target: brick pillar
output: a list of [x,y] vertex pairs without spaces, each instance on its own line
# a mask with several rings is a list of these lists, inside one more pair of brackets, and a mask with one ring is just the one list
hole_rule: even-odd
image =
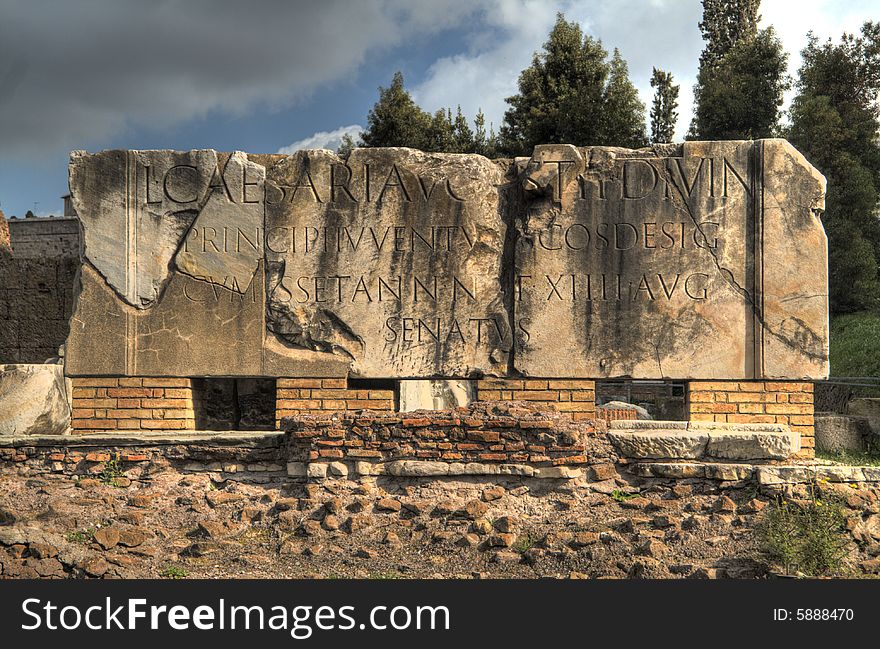
[[800,434],[802,451],[794,457],[814,458],[814,417],[813,384],[808,382],[732,381],[690,381],[688,392],[688,419],[696,421],[709,421],[739,423],[784,423]]
[[395,408],[394,390],[350,389],[346,378],[278,378],[276,382],[276,427],[280,429],[280,424],[283,417],[301,414],[315,414],[323,412],[365,409],[393,412]]
[[95,378],[72,378],[72,428],[75,433],[126,430],[155,431],[180,430],[195,430],[195,419],[192,380],[188,378]]
[[595,381],[580,379],[523,379],[489,378],[477,381],[477,400],[483,401],[500,400],[518,400],[550,404],[558,411],[567,414],[574,420],[596,419]]

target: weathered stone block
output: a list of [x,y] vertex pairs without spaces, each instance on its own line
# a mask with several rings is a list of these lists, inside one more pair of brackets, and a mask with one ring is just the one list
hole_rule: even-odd
[[[546,145],[536,147],[521,176],[528,206],[519,217],[516,247],[515,366],[525,374],[581,377],[732,378],[820,378],[828,374],[827,259],[825,234],[817,214],[824,206],[824,179],[783,139],[751,142],[690,142],[661,149],[642,150]],[[550,350],[567,349],[566,363],[560,365]]]
[[21,365],[0,365],[0,434],[9,435],[55,435],[67,433],[70,426],[70,409],[62,366],[53,364],[25,364]]
[[817,450],[830,452],[845,451],[864,451],[872,434],[870,420],[866,417],[825,413],[815,415],[815,444]]

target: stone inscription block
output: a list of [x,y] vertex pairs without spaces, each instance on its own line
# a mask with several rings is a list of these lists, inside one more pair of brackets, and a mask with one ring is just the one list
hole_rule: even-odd
[[355,149],[347,163],[329,152],[300,152],[273,165],[267,172],[266,249],[268,280],[268,329],[291,346],[339,354],[351,359],[353,374],[370,377],[468,376],[506,371],[512,338],[502,297],[504,289],[502,261],[506,230],[500,211],[498,186],[503,182],[504,169],[478,155],[430,155],[410,149]]
[[[824,180],[784,140],[762,142],[697,142],[637,151],[599,147],[579,149],[568,145],[539,146],[520,173],[527,204],[520,217],[516,253],[515,295],[516,369],[533,376],[668,378],[790,377],[805,378],[828,374],[827,263],[825,235],[816,212],[824,194]],[[565,350],[563,364],[551,350]]]
[[530,159],[492,161],[477,155],[431,154],[400,148],[357,149],[345,160],[328,151],[301,151],[289,156],[199,151],[137,151],[73,152],[70,167],[71,194],[83,226],[84,262],[65,360],[70,376],[228,376],[418,378],[473,378],[481,376],[583,378],[619,377],[697,379],[821,378],[828,373],[827,244],[819,216],[824,206],[824,179],[783,139],[752,142],[691,142],[635,151],[608,147],[538,146]]

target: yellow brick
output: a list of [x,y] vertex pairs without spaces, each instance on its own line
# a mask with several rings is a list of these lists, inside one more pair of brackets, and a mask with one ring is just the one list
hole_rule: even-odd
[[802,392],[800,393],[793,393],[789,395],[789,401],[792,403],[796,403],[813,404],[813,393],[808,393]]
[[482,401],[487,401],[498,400],[502,399],[500,390],[482,390],[482,389],[478,391],[478,399]]
[[708,391],[707,392],[699,391],[697,392],[691,392],[688,397],[691,403],[710,403],[714,401],[717,393]]
[[738,386],[736,382],[703,381],[691,381],[689,384],[689,390],[706,391],[738,391]]
[[689,416],[691,421],[696,421],[701,422],[710,421],[708,422],[714,421],[714,416],[710,413],[693,413]]
[[727,421],[730,423],[774,423],[774,416],[762,414],[731,414],[727,416]]
[[187,378],[152,377],[143,379],[143,387],[160,388],[189,388],[192,386],[191,379]]
[[813,384],[800,382],[766,382],[766,391],[791,392],[799,392],[806,391],[805,386],[809,386],[810,390]]
[[579,390],[577,389],[591,390],[595,390],[595,381],[591,380],[581,380],[575,379],[573,380],[550,380],[548,387],[552,389]]
[[321,388],[321,379],[292,378],[280,378],[276,380],[276,388]]
[[555,409],[560,412],[596,412],[596,405],[592,402],[557,402],[555,405]]
[[766,412],[770,414],[795,414],[802,415],[813,414],[813,406],[810,404],[778,404],[767,404],[766,408]]
[[141,378],[126,377],[118,379],[118,385],[121,387],[141,387],[143,384],[143,379]]
[[100,430],[114,430],[116,427],[116,420],[100,419],[73,419],[71,422],[71,427],[75,430],[85,429]]
[[546,380],[531,379],[524,381],[524,390],[546,390],[550,381]]
[[764,413],[764,405],[760,403],[740,403],[736,406],[739,413],[762,414]]
[[73,378],[72,381],[74,387],[117,387],[119,378],[103,378],[91,377],[89,378]]
[[517,400],[532,401],[557,401],[557,393],[553,391],[525,390],[513,392],[513,398]]
[[305,409],[307,410],[312,409],[316,410],[321,408],[321,402],[318,400],[288,399],[276,401],[276,409],[281,410],[301,410]]
[[75,399],[72,405],[77,408],[114,408],[118,404],[116,399],[108,398],[110,399]]
[[85,398],[94,398],[96,395],[96,388],[90,388],[74,387],[72,391],[72,399]]
[[166,420],[162,419],[149,419],[147,420],[141,420],[141,428],[147,430],[183,430],[194,427],[188,420],[170,419]]
[[477,390],[486,389],[522,389],[524,382],[518,379],[509,379],[492,377],[484,379],[478,380],[477,385]]
[[347,379],[343,378],[326,378],[321,380],[321,387],[327,389],[343,389],[347,388]]

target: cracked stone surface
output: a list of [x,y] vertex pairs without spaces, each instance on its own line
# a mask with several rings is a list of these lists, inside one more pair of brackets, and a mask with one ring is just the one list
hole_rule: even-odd
[[73,152],[70,167],[70,190],[83,225],[85,258],[66,356],[68,376],[276,376],[453,379],[508,375],[564,378],[817,379],[828,374],[827,244],[820,217],[824,205],[825,179],[785,140],[683,143],[638,150],[549,144],[536,147],[531,158],[492,161],[477,155],[430,154],[403,148],[356,149],[346,161],[326,150],[267,155],[207,150]]
[[[691,142],[635,151],[610,147],[538,146],[519,174],[527,204],[519,217],[516,247],[515,368],[526,375],[537,376],[707,379],[718,378],[818,378],[828,374],[827,245],[818,214],[824,205],[824,179],[784,140],[752,142]],[[568,351],[564,364],[550,350],[563,348]]]
[[53,434],[64,434],[69,430],[70,415],[62,366],[53,364],[0,364],[0,434],[6,435]]
[[502,263],[506,230],[501,212],[498,186],[503,182],[505,169],[478,155],[427,154],[407,148],[356,149],[346,164],[328,151],[303,151],[279,161],[267,171],[267,208],[268,328],[291,347],[329,352],[350,358],[352,373],[367,377],[469,376],[483,373],[496,374],[506,371],[511,341],[507,311],[503,302]]

